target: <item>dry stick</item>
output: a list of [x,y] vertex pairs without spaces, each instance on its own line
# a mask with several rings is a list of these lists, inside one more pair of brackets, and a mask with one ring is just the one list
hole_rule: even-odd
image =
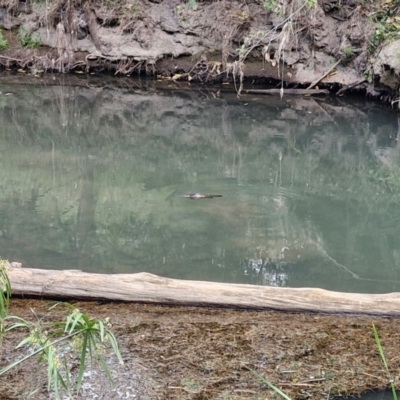
[[[288,88],[290,89],[285,89],[285,94],[294,95],[303,95],[324,94],[329,94],[329,91],[325,89],[294,89]],[[282,89],[249,89],[244,91],[246,92],[244,93],[253,94],[260,94],[273,95],[280,94],[281,90]]]
[[22,60],[20,59],[18,59],[6,56],[0,55],[0,58],[3,58],[9,60],[17,61],[18,62]]
[[310,85],[307,89],[307,90],[311,89],[315,86],[331,72],[341,61],[342,60],[339,60],[325,73],[319,78],[310,84]]
[[374,375],[364,372],[361,373],[370,377],[376,378],[378,380],[384,381],[386,380],[381,377]]
[[314,387],[318,386],[314,384],[300,383],[285,383],[281,382],[283,383],[279,383],[279,386],[283,386],[300,387]]
[[345,86],[340,89],[336,94],[338,96],[340,95],[347,90],[348,90],[363,83],[367,81],[365,78],[363,78],[358,81],[352,84],[348,85]]

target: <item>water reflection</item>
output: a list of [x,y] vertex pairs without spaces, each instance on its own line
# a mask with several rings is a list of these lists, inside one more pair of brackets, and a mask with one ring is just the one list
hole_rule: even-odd
[[[279,286],[315,286],[344,291],[377,292],[396,291],[400,280],[400,207],[400,181],[398,127],[396,116],[374,104],[365,102],[344,104],[337,100],[259,98],[252,96],[237,97],[222,92],[219,100],[200,92],[156,91],[135,86],[123,89],[70,86],[37,87],[0,85],[0,92],[13,91],[13,96],[0,95],[0,144],[2,148],[0,198],[0,236],[1,256],[31,267],[52,268],[77,268],[88,271],[111,272],[132,272],[145,271],[176,278],[252,283]],[[197,192],[222,194],[222,199],[188,200],[178,195]]]
[[[393,394],[389,389],[385,391],[372,392],[364,394],[359,397],[360,400],[393,400]],[[335,398],[335,400],[343,400],[343,398]],[[397,396],[399,396],[400,395],[397,391]]]
[[283,261],[280,263],[272,263],[268,260],[258,259],[250,259],[245,261],[244,276],[251,276],[253,282],[270,286],[277,286],[281,287],[285,286],[289,278],[289,274],[285,272],[284,267],[287,266],[287,263]]

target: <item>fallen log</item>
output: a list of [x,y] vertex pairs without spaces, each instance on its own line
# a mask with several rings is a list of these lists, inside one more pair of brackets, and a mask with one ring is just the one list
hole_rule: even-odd
[[270,309],[274,310],[302,312],[341,313],[361,314],[387,316],[400,316],[400,293],[378,294],[363,294],[334,292],[322,289],[312,288],[286,288],[250,285],[195,281],[187,281],[160,277],[147,273],[123,274],[108,274],[87,273],[77,270],[49,270],[21,268],[19,263],[7,264],[13,295],[28,297],[36,297],[58,299],[103,300],[150,303],[171,305],[210,306],[265,310]]

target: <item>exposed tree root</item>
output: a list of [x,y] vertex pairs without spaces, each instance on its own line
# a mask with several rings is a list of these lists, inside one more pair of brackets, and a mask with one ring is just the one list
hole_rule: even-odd
[[98,30],[98,26],[95,13],[94,12],[91,7],[90,3],[86,2],[87,3],[84,3],[83,7],[86,17],[88,23],[89,31],[95,45],[96,49],[100,51],[101,49],[101,43],[100,36]]

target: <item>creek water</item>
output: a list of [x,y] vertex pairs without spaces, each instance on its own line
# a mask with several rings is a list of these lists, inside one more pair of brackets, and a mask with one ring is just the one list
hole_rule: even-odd
[[[150,84],[130,81],[126,87],[83,85],[0,85],[0,256],[11,261],[19,261],[26,267],[81,270],[104,273],[148,272],[173,278],[298,287],[318,287],[340,291],[380,293],[398,291],[400,286],[400,201],[399,124],[395,113],[375,103],[362,100],[252,96],[244,94],[239,99],[234,93],[216,89],[179,90],[175,88],[156,89]],[[193,200],[179,196],[196,192],[223,195],[217,198]]]
[[[351,398],[355,399],[356,398],[363,400],[394,400],[393,394],[391,390],[387,390],[385,391],[370,392],[365,394],[364,394],[359,397],[350,397]],[[344,398],[337,398],[334,400],[340,400],[349,399],[349,397]],[[397,392],[397,396],[399,396],[400,392]]]

